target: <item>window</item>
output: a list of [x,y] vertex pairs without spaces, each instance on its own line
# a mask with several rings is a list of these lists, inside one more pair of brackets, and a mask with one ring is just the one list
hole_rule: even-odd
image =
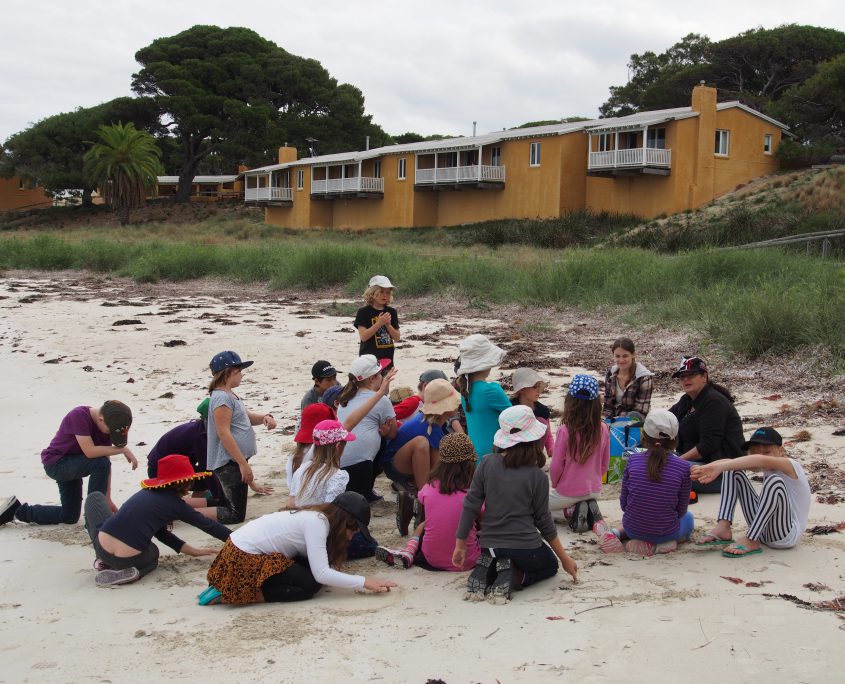
[[763,150],[764,154],[771,155],[772,153],[772,134],[764,134],[764,139]]
[[535,167],[540,165],[541,155],[541,145],[538,141],[530,144],[530,158],[529,162],[530,166]]
[[722,156],[727,156],[729,153],[729,131],[725,130],[717,129],[715,133],[715,145],[714,154]]
[[304,170],[300,168],[297,172],[297,190],[302,190],[304,187]]
[[666,128],[657,128],[655,129],[648,129],[646,133],[646,148],[665,149],[666,137]]
[[381,178],[381,160],[375,160],[373,164],[373,178]]
[[497,146],[491,148],[491,166],[501,166],[501,148]]
[[401,157],[398,161],[398,179],[403,181],[406,177],[406,159]]
[[613,149],[612,144],[612,138],[610,133],[603,133],[598,135],[598,149],[597,151],[601,152],[610,151]]

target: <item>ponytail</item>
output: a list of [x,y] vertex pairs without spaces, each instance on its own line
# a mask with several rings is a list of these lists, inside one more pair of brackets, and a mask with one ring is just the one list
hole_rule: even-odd
[[469,396],[472,383],[468,375],[462,375],[464,374],[458,376],[456,382],[458,387],[457,388],[465,403],[465,410],[468,414],[471,410],[471,406]]
[[353,374],[349,374],[349,381],[343,388],[338,396],[337,401],[339,406],[346,407],[349,401],[355,397],[364,381],[358,381]]
[[642,432],[642,445],[648,449],[647,464],[647,475],[649,480],[659,483],[661,482],[661,476],[670,451],[676,447],[677,439],[664,438],[656,439]]

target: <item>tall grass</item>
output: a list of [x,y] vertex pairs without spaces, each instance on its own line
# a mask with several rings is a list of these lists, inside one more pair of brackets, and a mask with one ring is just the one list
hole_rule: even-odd
[[238,282],[265,282],[276,288],[318,289],[327,286],[341,286],[350,294],[360,294],[372,273],[385,273],[398,284],[400,297],[450,292],[468,300],[543,306],[608,307],[642,322],[688,326],[708,340],[720,343],[737,354],[752,357],[768,353],[786,353],[807,345],[822,346],[837,358],[845,358],[845,271],[840,264],[778,250],[698,250],[671,256],[637,249],[575,249],[560,251],[528,249],[493,251],[456,248],[423,255],[417,245],[378,247],[361,240],[344,244],[329,241],[289,239],[220,246],[159,242],[120,243],[101,239],[66,240],[54,235],[0,239],[0,268],[81,269],[119,274],[140,281],[180,281],[215,275]]

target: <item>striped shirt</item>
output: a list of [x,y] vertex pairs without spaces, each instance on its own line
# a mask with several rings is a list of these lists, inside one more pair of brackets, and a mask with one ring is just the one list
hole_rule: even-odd
[[679,520],[687,511],[691,486],[690,464],[674,454],[669,454],[662,470],[659,483],[648,479],[648,452],[639,452],[629,457],[623,478],[620,500],[620,504],[623,511],[623,526],[627,535],[632,538],[653,537],[661,537],[675,534],[679,529]]

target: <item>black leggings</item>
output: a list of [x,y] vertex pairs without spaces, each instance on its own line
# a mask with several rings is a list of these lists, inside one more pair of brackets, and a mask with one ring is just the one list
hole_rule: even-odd
[[222,500],[218,502],[217,511],[217,521],[223,524],[235,524],[243,522],[246,516],[248,486],[242,482],[239,465],[233,461],[229,462],[213,471],[220,485],[223,496]]
[[271,576],[265,580],[261,588],[265,602],[291,602],[311,599],[322,586],[314,578],[309,568],[307,559],[297,558],[292,566],[285,571]]
[[349,481],[345,491],[354,491],[368,498],[372,490],[374,481],[373,474],[373,463],[367,460],[341,469],[349,474]]

